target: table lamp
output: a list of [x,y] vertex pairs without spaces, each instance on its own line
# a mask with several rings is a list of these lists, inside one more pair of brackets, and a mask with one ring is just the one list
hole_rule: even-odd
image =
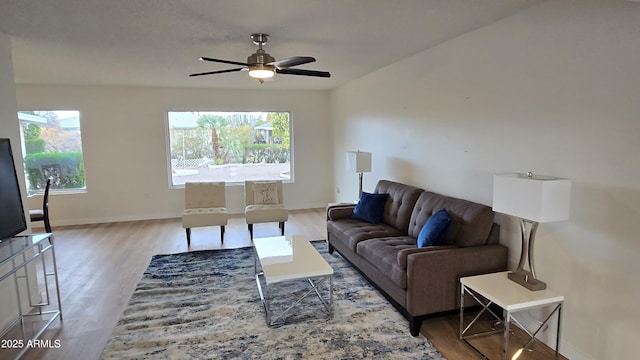
[[371,160],[372,154],[369,152],[364,152],[357,150],[359,151],[347,151],[346,156],[346,167],[347,171],[359,173],[359,190],[358,199],[362,194],[363,172],[371,172]]
[[[520,221],[522,244],[520,258],[517,270],[509,274],[508,278],[532,291],[543,290],[547,284],[537,279],[534,266],[534,242],[538,224],[549,222],[560,221],[569,219],[571,183],[569,179],[535,175],[530,172],[525,174],[518,173],[494,175],[493,192],[493,210],[502,213],[518,217]],[[525,260],[528,265],[528,270],[525,270]]]

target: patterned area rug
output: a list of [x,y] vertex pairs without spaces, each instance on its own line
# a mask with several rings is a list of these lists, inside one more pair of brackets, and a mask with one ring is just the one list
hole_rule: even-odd
[[[102,359],[351,359],[445,359],[426,338],[410,336],[407,321],[354,269],[339,254],[328,255],[325,242],[313,242],[334,270],[333,318],[328,316],[317,296],[309,296],[294,309],[293,313],[304,320],[276,327],[268,327],[254,277],[253,248],[199,251],[153,257],[102,354]],[[305,291],[309,284],[301,282],[290,289],[282,289],[282,301],[288,301],[287,292]]]

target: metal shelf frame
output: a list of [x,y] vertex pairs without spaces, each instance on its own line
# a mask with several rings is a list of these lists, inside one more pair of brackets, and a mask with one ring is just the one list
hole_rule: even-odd
[[[53,234],[47,233],[41,234],[20,236],[1,240],[0,245],[0,269],[8,269],[0,274],[0,283],[13,279],[17,305],[17,317],[0,331],[0,338],[4,338],[9,333],[19,332],[22,337],[19,341],[22,346],[13,350],[17,353],[15,359],[21,358],[29,349],[28,342],[38,339],[51,324],[58,318],[62,323],[62,310]],[[33,264],[37,272],[35,279],[30,278],[28,266]],[[26,285],[26,299],[21,291],[20,280]],[[38,291],[36,296],[32,292],[32,284],[34,280]],[[31,311],[25,312],[23,308],[26,304]],[[50,265],[46,258],[50,254]]]

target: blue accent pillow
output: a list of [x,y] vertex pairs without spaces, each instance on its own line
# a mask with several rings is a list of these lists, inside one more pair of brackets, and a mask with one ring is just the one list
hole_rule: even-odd
[[419,248],[430,246],[437,246],[443,244],[451,222],[451,218],[447,211],[443,208],[429,217],[418,235],[417,244]]
[[360,199],[353,210],[352,218],[376,224],[381,222],[383,218],[385,204],[388,198],[389,194],[375,194],[363,192]]

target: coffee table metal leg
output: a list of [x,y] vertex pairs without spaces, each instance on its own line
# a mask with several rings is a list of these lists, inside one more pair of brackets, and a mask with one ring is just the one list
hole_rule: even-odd
[[[307,280],[311,286],[309,290],[301,296],[292,304],[275,318],[272,321],[272,316],[269,304],[269,292],[267,283],[263,289],[260,279],[264,274],[260,272],[255,275],[257,287],[265,311],[267,326],[274,326],[275,322],[282,318],[292,309],[306,298],[310,294],[315,292],[315,293],[323,304],[331,318],[333,315],[333,276],[326,277],[314,282],[312,278]],[[318,287],[323,283],[327,281],[327,277],[329,281],[329,300],[327,301],[322,295]]]
[[258,272],[260,273],[256,273],[255,277],[259,294],[261,299],[261,301],[265,310],[266,320],[268,326],[271,326],[271,315],[268,303],[267,292],[267,286],[265,283],[265,287],[264,291],[261,285],[260,278],[263,274],[263,272]]
[[332,317],[333,315],[333,275],[331,275],[330,278],[330,296],[331,312]]
[[506,359],[509,346],[510,326],[511,324],[511,314],[509,311],[505,310],[502,312],[506,315],[504,315],[505,322],[504,320],[503,347],[503,358],[505,358]]
[[317,295],[319,299],[323,304],[330,315],[333,315],[333,276],[328,276],[329,284],[329,302],[324,298],[320,292],[318,286],[327,280],[327,278],[323,278],[319,281],[314,283],[312,279],[307,279],[312,287],[311,291],[314,290]]

